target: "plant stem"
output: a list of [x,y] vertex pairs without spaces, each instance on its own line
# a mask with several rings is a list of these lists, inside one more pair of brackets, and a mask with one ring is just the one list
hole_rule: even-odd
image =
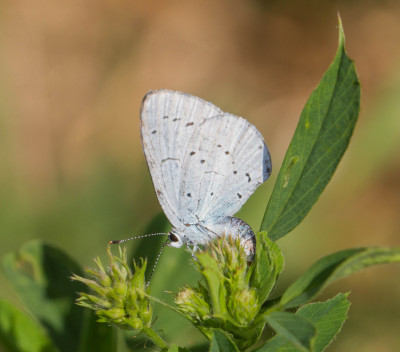
[[180,315],[186,319],[188,319],[186,315],[181,312],[181,311],[174,307],[161,300],[149,295],[145,293],[144,292],[144,296],[148,297],[149,299],[158,303],[172,310]]
[[168,346],[166,342],[152,329],[150,328],[146,328],[146,327],[141,330],[142,334],[143,333],[153,341],[157,346],[161,348],[162,351],[167,351],[169,347]]

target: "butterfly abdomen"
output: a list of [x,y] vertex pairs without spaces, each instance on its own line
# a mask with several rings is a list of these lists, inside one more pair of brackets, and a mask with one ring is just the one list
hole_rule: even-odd
[[244,247],[249,263],[253,260],[256,247],[256,242],[255,235],[253,231],[249,225],[244,221],[238,218],[228,216],[223,218],[215,224],[207,226],[209,230],[215,233],[220,237],[225,236],[231,236],[234,238],[239,238],[241,243]]

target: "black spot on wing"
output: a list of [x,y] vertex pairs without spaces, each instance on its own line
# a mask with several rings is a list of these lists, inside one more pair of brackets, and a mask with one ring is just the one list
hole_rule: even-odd
[[150,133],[152,134],[156,134],[157,132],[157,130],[154,130]]
[[204,164],[205,162],[205,160],[203,159],[199,161],[201,162],[199,163]]
[[164,119],[168,119],[170,117],[166,115],[162,118]]
[[230,154],[229,151],[225,151],[225,154],[228,155]]
[[173,121],[175,122],[181,120],[181,118],[174,118]]
[[242,196],[240,193],[237,193],[237,195],[239,199],[243,197]]
[[163,163],[167,161],[181,161],[179,159],[175,158],[167,158],[165,159],[164,159],[160,162]]
[[188,126],[193,126],[194,124],[194,122],[189,122],[185,125]]
[[187,193],[187,197],[191,197],[191,193]]
[[190,156],[192,156],[196,154],[193,150],[190,154]]
[[236,169],[235,171],[234,169],[233,174],[235,174],[236,176],[237,172]]

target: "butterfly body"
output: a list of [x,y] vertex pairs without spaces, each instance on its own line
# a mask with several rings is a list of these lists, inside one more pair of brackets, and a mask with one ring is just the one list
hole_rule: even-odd
[[259,131],[245,119],[225,112],[214,105],[199,98],[180,92],[167,90],[149,91],[143,100],[141,110],[141,127],[142,143],[144,152],[158,199],[173,228],[170,234],[170,247],[190,246],[196,249],[223,235],[229,235],[240,238],[250,258],[254,250],[254,234],[249,225],[242,220],[233,216],[260,184],[268,178],[271,172],[271,162],[268,150]]
[[179,229],[173,229],[170,233],[171,242],[167,246],[178,248],[184,245],[193,247],[194,251],[200,246],[204,246],[219,237],[231,235],[234,238],[239,237],[249,259],[253,257],[255,249],[255,236],[250,226],[244,221],[238,218],[228,216],[221,218],[215,222],[206,223],[188,224],[184,227]]

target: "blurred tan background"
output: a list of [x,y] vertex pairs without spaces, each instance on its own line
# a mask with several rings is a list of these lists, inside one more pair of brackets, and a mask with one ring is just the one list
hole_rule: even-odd
[[[139,126],[139,110],[141,99],[149,89],[169,88],[184,91],[211,101],[226,111],[243,116],[259,128],[269,147],[274,167],[272,179],[261,187],[239,214],[257,230],[276,176],[304,104],[333,58],[337,47],[337,10],[341,15],[345,31],[347,51],[355,61],[362,86],[361,115],[349,148],[332,181],[313,210],[300,226],[279,242],[286,257],[286,266],[281,282],[281,290],[322,256],[343,248],[371,245],[400,246],[400,4],[396,1],[242,1],[237,0],[149,1],[9,1],[0,3],[0,255],[17,249],[28,239],[39,238],[62,248],[82,264],[89,265],[94,256],[103,255],[107,241],[140,233],[147,222],[160,211],[141,150]],[[327,290],[322,298],[328,298],[340,291],[352,291],[350,319],[329,351],[400,351],[400,267],[384,266],[367,270],[342,281]],[[13,299],[8,283],[0,276],[1,296]],[[165,263],[174,260],[173,250],[168,250],[163,259]],[[186,338],[177,336],[176,340],[184,345]]]

